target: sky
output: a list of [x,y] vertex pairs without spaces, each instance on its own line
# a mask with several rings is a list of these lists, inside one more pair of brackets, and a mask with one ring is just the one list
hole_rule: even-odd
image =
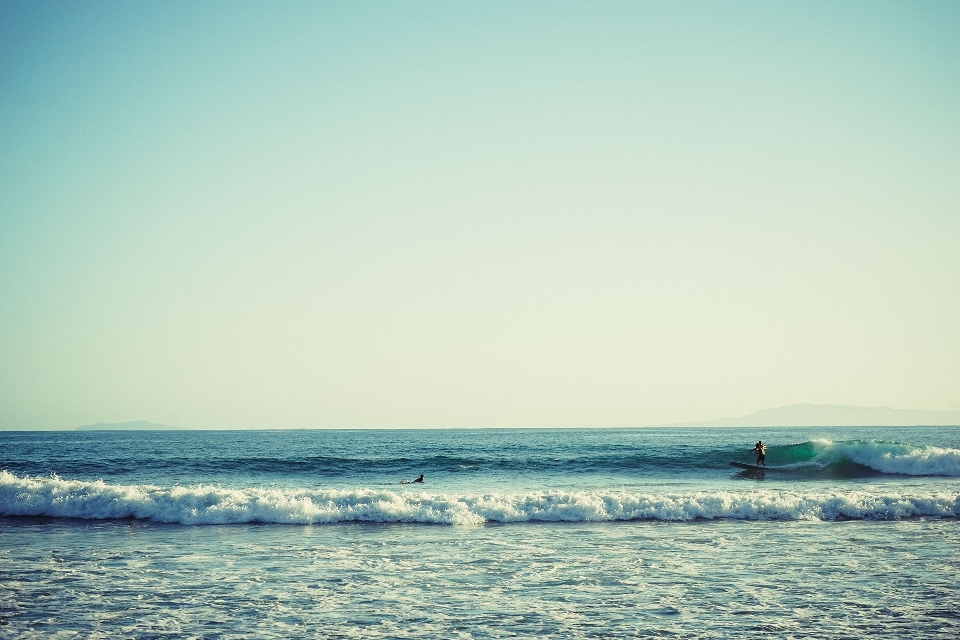
[[46,429],[143,419],[186,428],[640,427],[738,415],[797,402],[955,410],[960,407],[960,10],[958,2],[162,2],[0,2],[0,429]]

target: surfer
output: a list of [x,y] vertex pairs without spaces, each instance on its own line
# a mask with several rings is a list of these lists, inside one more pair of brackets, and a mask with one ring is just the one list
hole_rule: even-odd
[[424,474],[420,474],[419,477],[411,481],[407,481],[405,480],[400,482],[400,484],[420,483],[424,483]]
[[757,466],[763,465],[765,468],[765,456],[766,446],[761,442],[763,441],[758,441],[753,450],[753,451],[757,453]]

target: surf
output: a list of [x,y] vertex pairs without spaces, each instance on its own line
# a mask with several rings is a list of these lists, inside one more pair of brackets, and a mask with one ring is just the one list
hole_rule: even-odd
[[797,471],[819,472],[832,477],[853,477],[883,474],[887,475],[960,477],[960,450],[926,445],[917,445],[881,440],[858,440],[834,441],[827,439],[818,439],[798,444],[770,447],[767,457],[768,467],[776,466]]
[[423,490],[234,488],[213,485],[165,486],[82,481],[50,477],[22,477],[3,470],[0,474],[0,516],[35,516],[92,520],[131,519],[188,525],[211,525],[248,523],[317,524],[349,522],[466,525],[497,523],[653,521],[676,522],[722,519],[747,520],[891,520],[920,517],[960,517],[960,495],[944,491],[900,491],[886,487],[845,491],[834,489],[765,489],[677,491],[634,491],[610,489],[472,493]]

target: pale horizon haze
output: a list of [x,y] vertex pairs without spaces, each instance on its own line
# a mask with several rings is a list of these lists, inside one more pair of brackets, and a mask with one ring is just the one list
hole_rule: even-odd
[[803,403],[941,410],[960,408],[960,2],[519,2],[447,3],[11,2],[0,3],[0,429],[53,429],[142,419],[185,428],[606,427],[681,423]]

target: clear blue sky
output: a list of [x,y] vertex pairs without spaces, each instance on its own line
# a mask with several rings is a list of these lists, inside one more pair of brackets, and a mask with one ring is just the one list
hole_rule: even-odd
[[192,428],[567,426],[647,425],[720,417],[800,402],[947,409],[960,406],[960,2],[861,2],[452,3],[0,2],[0,428],[67,428],[86,423],[143,419]]

